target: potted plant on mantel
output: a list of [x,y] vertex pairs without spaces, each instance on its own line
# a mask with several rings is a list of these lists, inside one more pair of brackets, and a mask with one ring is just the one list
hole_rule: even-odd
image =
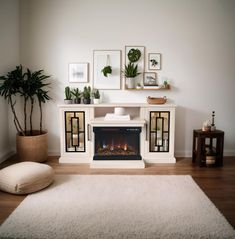
[[82,93],[78,88],[74,88],[71,92],[74,97],[75,97],[74,102],[76,104],[80,104],[81,102],[81,97]]
[[94,89],[93,91],[93,95],[94,99],[93,100],[94,104],[99,104],[100,102],[100,93],[98,89]]
[[91,88],[89,85],[88,87],[86,86],[84,87],[83,96],[83,103],[86,104],[90,104],[91,102]]
[[69,86],[66,86],[65,89],[65,96],[64,103],[67,104],[72,104],[72,93]]
[[[16,143],[18,156],[21,161],[31,161],[42,162],[47,160],[48,153],[47,152],[47,139],[48,135],[47,131],[43,130],[42,125],[42,104],[51,99],[47,92],[44,88],[50,84],[44,81],[51,76],[42,75],[43,70],[33,72],[28,69],[24,72],[22,65],[16,67],[16,69],[9,72],[4,76],[0,76],[1,85],[0,86],[0,95],[6,99],[10,105],[12,113],[14,118],[14,122],[17,132]],[[34,107],[37,100],[40,114],[39,130],[33,130],[33,117]],[[16,102],[17,96],[23,97],[23,125],[19,118],[16,111]]]
[[126,65],[125,64],[124,75],[126,78],[126,85],[128,89],[132,89],[135,88],[135,77],[139,75],[140,73],[138,71],[138,65],[131,62],[129,62],[128,65]]

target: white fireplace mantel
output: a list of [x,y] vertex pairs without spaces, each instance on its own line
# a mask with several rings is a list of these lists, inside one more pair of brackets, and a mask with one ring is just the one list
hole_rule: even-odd
[[[175,163],[174,150],[175,126],[175,111],[176,105],[170,104],[155,105],[143,103],[108,103],[104,104],[62,104],[58,106],[60,113],[60,124],[61,146],[61,156],[59,160],[60,163],[89,163],[91,167],[98,168],[144,168],[145,163]],[[126,127],[133,126],[143,128],[140,137],[140,149],[142,160],[102,160],[97,161],[93,160],[94,150],[94,138],[93,127]],[[68,149],[66,145],[67,141],[70,139],[66,132],[65,125],[66,118],[65,115],[66,112],[84,112],[85,117],[84,122],[84,126],[85,142],[83,142],[86,146],[83,152],[74,152]],[[150,123],[151,119],[150,116],[151,112],[161,112],[169,115],[169,124],[167,145],[168,151],[161,152],[161,151],[156,152],[152,150],[153,146],[149,143],[153,141],[150,137],[153,137],[150,128]],[[106,113],[113,113],[115,107],[124,107],[126,114],[131,115],[131,120],[104,120]],[[163,144],[163,139],[159,142]]]

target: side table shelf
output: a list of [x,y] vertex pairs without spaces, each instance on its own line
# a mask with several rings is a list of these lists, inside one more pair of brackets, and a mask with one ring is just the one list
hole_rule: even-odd
[[193,130],[193,137],[192,158],[192,162],[195,163],[200,166],[223,166],[223,158],[224,136],[224,132],[220,130],[210,131],[203,131],[199,129],[197,130]]

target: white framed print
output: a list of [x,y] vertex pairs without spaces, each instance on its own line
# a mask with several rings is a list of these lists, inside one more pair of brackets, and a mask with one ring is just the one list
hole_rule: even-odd
[[112,89],[117,90],[121,89],[121,50],[94,50],[93,53],[93,87],[97,89]]
[[69,63],[69,82],[72,83],[84,83],[88,82],[88,63]]
[[161,70],[161,54],[159,53],[149,53],[148,56],[148,69],[151,70]]

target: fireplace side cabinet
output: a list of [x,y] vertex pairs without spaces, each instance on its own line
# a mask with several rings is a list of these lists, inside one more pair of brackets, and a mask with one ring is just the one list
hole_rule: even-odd
[[174,154],[174,149],[175,127],[175,107],[169,108],[163,108],[159,107],[155,107],[147,108],[144,113],[146,122],[145,133],[146,137],[145,142],[145,161],[149,163],[175,163],[176,161]]
[[90,159],[90,129],[89,117],[90,115],[89,109],[79,108],[73,109],[61,109],[60,113],[61,131],[61,138],[60,136],[61,144],[61,156],[59,162],[65,163],[69,162],[70,163],[89,163]]

